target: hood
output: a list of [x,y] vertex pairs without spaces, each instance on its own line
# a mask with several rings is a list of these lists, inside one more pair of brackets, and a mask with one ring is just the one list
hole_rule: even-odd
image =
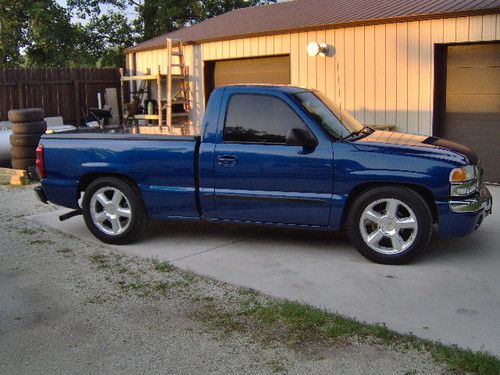
[[468,164],[478,165],[478,157],[475,153],[465,146],[442,138],[387,131],[374,131],[373,133],[363,138],[354,141],[355,144],[360,146],[381,145],[393,146],[401,151],[405,149],[410,152],[422,154],[435,154],[441,157],[452,157],[457,154]]

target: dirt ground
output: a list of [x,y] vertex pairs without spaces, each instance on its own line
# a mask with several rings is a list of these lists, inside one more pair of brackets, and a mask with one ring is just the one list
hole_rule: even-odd
[[164,263],[116,254],[104,245],[99,245],[33,224],[26,216],[55,209],[36,201],[31,187],[0,187],[0,374],[124,373],[209,374],[436,374],[448,372],[441,364],[435,363],[429,353],[411,348],[397,348],[354,338],[345,338],[334,343],[309,342],[301,347],[290,343],[280,332],[263,326],[253,317],[241,324],[242,308],[258,301],[263,304],[273,302],[270,298],[206,278],[177,270]]

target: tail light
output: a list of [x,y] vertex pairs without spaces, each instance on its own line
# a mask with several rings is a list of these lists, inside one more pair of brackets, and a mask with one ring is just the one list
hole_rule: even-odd
[[36,152],[36,166],[39,177],[41,179],[45,178],[44,161],[43,156],[44,152],[43,145],[42,147],[41,145],[37,147]]

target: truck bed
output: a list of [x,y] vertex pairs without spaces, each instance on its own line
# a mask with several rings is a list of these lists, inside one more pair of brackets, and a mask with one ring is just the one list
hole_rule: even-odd
[[50,184],[50,188],[46,189],[48,200],[56,204],[71,208],[78,208],[79,191],[85,188],[85,183],[101,174],[120,176],[135,182],[142,196],[149,215],[153,218],[163,219],[168,218],[198,218],[197,195],[198,188],[197,184],[198,152],[200,139],[196,136],[147,135],[97,129],[80,129],[62,134],[48,134],[43,136],[40,143],[44,148],[46,178],[43,183]]

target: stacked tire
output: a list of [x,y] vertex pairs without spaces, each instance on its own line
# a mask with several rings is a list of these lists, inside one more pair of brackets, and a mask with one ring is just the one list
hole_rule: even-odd
[[44,119],[44,114],[43,109],[35,108],[30,109],[10,110],[8,113],[8,118],[11,123],[12,134],[10,137],[12,165],[14,169],[28,170],[35,166],[36,158],[36,149],[41,136],[47,129],[47,125]]

